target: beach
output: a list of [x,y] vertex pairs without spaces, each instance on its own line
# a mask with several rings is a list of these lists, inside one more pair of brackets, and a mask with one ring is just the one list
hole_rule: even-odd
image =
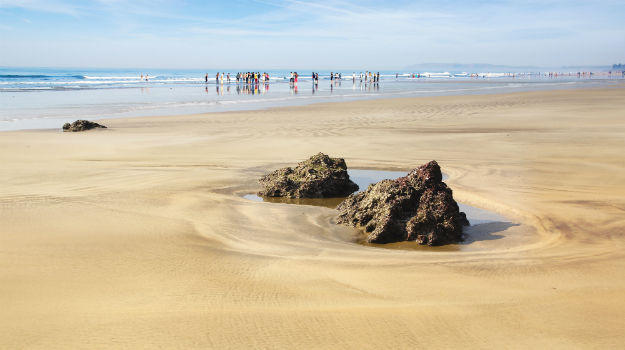
[[[340,79],[331,79],[330,72],[322,72],[315,81],[306,73],[298,77],[298,83],[290,83],[292,72],[277,70],[271,71],[268,80],[254,81],[234,78],[234,74],[219,72],[220,80],[216,80],[214,71],[186,70],[169,69],[153,72],[148,79],[136,70],[116,69],[8,68],[0,66],[0,131],[52,128],[77,119],[101,119],[182,115],[288,107],[329,102],[339,102],[399,97],[424,97],[449,95],[494,94],[546,90],[585,89],[602,87],[607,88],[620,84],[624,81],[622,77],[604,72],[589,76],[577,76],[572,73],[555,77],[542,73],[531,74],[487,73],[480,77],[456,76],[449,73],[430,75],[387,71],[381,74],[379,82],[363,77],[362,72],[357,76],[346,72]],[[211,77],[205,81],[205,74]]]
[[[610,88],[579,89],[454,96],[387,98],[202,114],[105,119],[99,121],[109,129],[63,134],[60,129],[0,132],[0,348],[303,348],[406,348],[619,348],[625,343],[625,154],[625,86],[621,81]],[[478,232],[460,250],[424,249],[413,251],[365,246],[355,243],[353,228],[333,224],[337,213],[330,208],[250,201],[242,196],[259,191],[258,178],[269,171],[301,161],[319,152],[345,158],[349,168],[406,171],[434,159],[440,164],[457,201],[498,213],[510,221]]]

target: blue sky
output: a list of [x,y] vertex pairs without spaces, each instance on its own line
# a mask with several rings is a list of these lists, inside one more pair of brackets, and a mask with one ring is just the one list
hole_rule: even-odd
[[625,1],[536,0],[520,1],[368,1],[240,0],[218,1],[120,0],[0,0],[0,66],[126,67],[175,68],[240,68],[244,69],[315,68],[353,68],[394,69],[425,62],[448,62],[546,66],[611,64],[625,60]]

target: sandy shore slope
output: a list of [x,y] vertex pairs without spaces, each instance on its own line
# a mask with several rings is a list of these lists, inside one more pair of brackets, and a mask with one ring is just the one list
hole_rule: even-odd
[[[26,131],[0,133],[0,348],[133,348],[371,348],[623,348],[625,339],[625,88],[559,91],[475,96],[395,99],[324,104],[270,110],[173,117],[105,120],[110,129],[71,134],[54,131]],[[256,179],[266,171],[304,159],[320,151],[346,158],[349,167],[405,170],[435,158],[451,178],[447,181],[458,200],[503,214],[511,221],[484,227],[461,249],[407,251],[366,247],[352,243],[354,230],[333,224],[334,211],[328,208],[253,202],[240,197],[257,190]]]

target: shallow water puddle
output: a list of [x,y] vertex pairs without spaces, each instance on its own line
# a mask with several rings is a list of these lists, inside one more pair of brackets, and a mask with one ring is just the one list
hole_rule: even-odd
[[[366,190],[369,185],[373,184],[386,179],[395,179],[399,177],[405,176],[408,172],[398,171],[366,170],[367,169],[350,169],[348,172],[350,179],[359,186],[359,192]],[[261,197],[255,194],[249,194],[242,196],[247,199],[262,202],[279,203],[321,206],[335,209],[345,198],[307,198],[295,199],[279,197]],[[497,222],[504,222],[508,221],[502,216],[496,213],[483,209],[460,203],[458,203],[461,211],[465,212],[469,221],[472,226]],[[445,174],[443,174],[443,181],[449,177]]]

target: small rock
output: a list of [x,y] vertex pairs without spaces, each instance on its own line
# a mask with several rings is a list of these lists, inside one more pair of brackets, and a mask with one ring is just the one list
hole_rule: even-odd
[[106,128],[106,126],[93,122],[85,120],[76,120],[75,122],[71,123],[65,123],[63,126],[63,131],[66,132],[76,132],[90,130],[96,128]]
[[269,174],[262,177],[259,181],[263,188],[258,194],[259,196],[272,197],[305,198],[321,198],[344,197],[358,190],[358,185],[351,181],[347,172],[347,167],[343,158],[332,158],[322,153],[320,153],[307,160],[299,163],[294,169],[290,167],[279,169]]
[[458,242],[462,241],[462,227],[469,224],[464,213],[460,212],[457,204],[452,195],[452,191],[442,180],[442,174],[439,166],[435,160],[411,171],[407,176],[392,180],[384,180],[370,186],[366,191],[351,195],[337,207],[339,211],[338,223],[364,228],[366,235],[366,241],[372,243],[388,243],[402,241],[415,241],[419,244],[432,246]]

